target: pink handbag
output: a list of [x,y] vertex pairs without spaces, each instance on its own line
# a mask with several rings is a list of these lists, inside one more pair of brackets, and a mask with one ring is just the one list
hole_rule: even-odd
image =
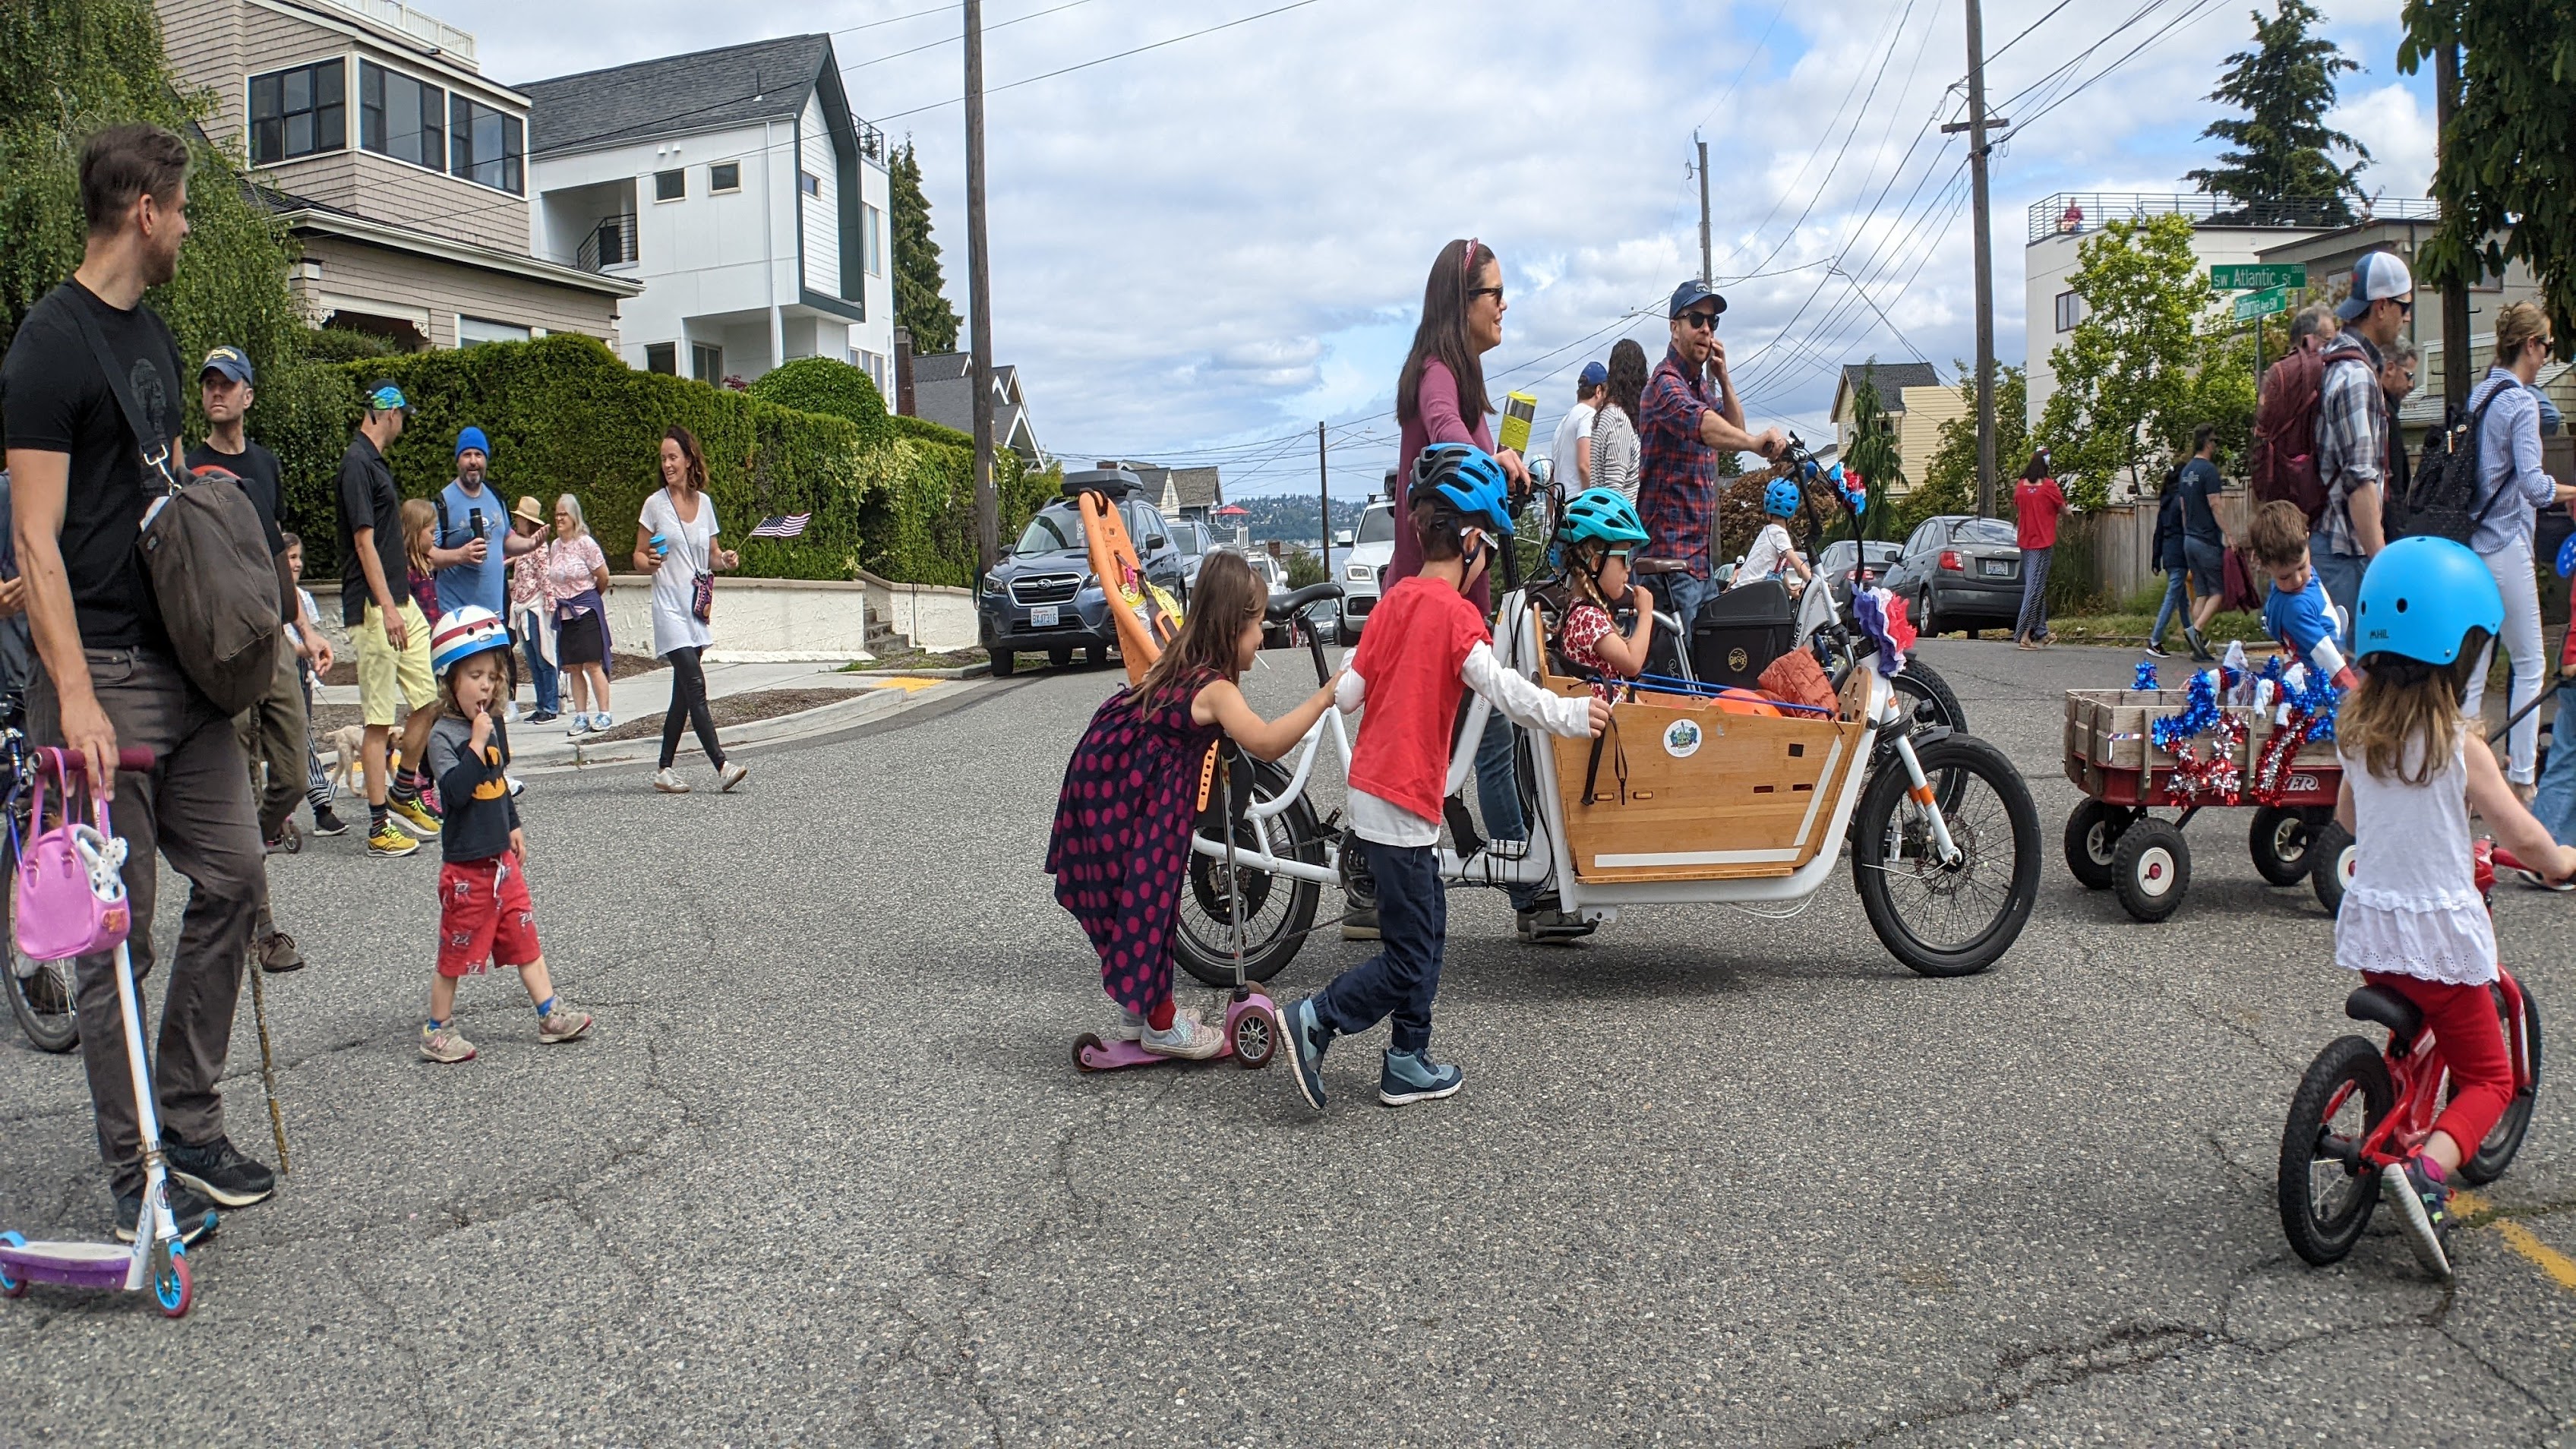
[[[128,939],[132,912],[120,874],[128,846],[110,835],[107,803],[88,791],[96,825],[79,820],[80,791],[62,779],[65,804],[62,823],[27,840],[19,859],[15,920],[18,949],[31,960],[55,960],[109,951]],[[38,768],[30,817],[31,827],[43,826],[44,768]]]

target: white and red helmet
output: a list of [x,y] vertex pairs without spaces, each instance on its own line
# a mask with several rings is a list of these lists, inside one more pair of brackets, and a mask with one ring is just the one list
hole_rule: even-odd
[[430,647],[433,672],[443,678],[456,663],[475,654],[496,649],[506,650],[512,642],[503,621],[490,610],[476,605],[466,605],[442,615],[431,632]]

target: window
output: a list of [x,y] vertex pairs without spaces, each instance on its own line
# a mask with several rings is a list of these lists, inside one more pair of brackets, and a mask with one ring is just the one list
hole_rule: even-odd
[[298,68],[252,77],[249,83],[252,163],[266,165],[316,153],[338,150],[345,146],[345,105],[344,62],[336,59]]
[[442,171],[446,150],[444,123],[445,95],[441,89],[367,61],[360,62],[361,146],[366,150]]
[[710,193],[722,193],[739,191],[741,183],[740,175],[741,167],[737,160],[712,164],[710,168]]
[[453,95],[450,108],[450,174],[513,194],[523,194],[524,120],[460,95]]
[[819,197],[819,178],[812,173],[799,171],[799,190],[805,197]]
[[532,338],[532,330],[529,326],[495,321],[460,315],[457,320],[458,330],[458,347],[463,348],[489,342],[526,341]]
[[676,343],[664,342],[645,345],[646,371],[666,375],[676,375]]
[[2083,302],[2078,294],[2070,290],[2055,295],[2055,327],[2058,332],[2072,331],[2084,316]]
[[871,204],[861,203],[861,244],[863,271],[868,276],[883,276],[883,251],[881,236],[882,212]]
[[713,384],[720,384],[724,375],[723,364],[723,349],[719,346],[704,344],[691,344],[692,374],[696,380]]
[[673,169],[656,172],[654,178],[654,193],[656,202],[676,201],[684,198],[686,193],[686,173],[684,169]]

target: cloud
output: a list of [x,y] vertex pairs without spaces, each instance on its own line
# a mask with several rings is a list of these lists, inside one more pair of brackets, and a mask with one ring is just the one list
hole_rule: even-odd
[[[1971,356],[1975,311],[1962,139],[1937,129],[1959,115],[1965,37],[1951,0],[1781,0],[1725,7],[1640,0],[1572,7],[1529,0],[1323,0],[1303,8],[990,97],[988,145],[997,356],[1018,366],[1047,443],[1071,456],[1166,456],[1228,449],[1242,486],[1310,486],[1314,421],[1335,422],[1337,487],[1368,486],[1393,459],[1392,391],[1433,255],[1449,237],[1479,235],[1504,257],[1509,310],[1488,378],[1540,397],[1542,430],[1570,400],[1573,372],[1625,335],[1661,352],[1661,300],[1699,265],[1699,192],[1687,173],[1695,124],[1709,140],[1714,265],[1730,303],[1723,334],[1753,414],[1817,434],[1844,362]],[[2209,150],[2198,138],[2222,58],[2249,35],[2241,6],[2157,0],[2141,22],[2104,42],[2134,7],[2069,6],[2037,25],[2056,0],[1988,0],[1989,94],[2014,121],[1993,168],[1998,351],[2019,357],[2025,212],[2055,190],[2174,192]],[[805,30],[872,25],[834,35],[845,66],[939,39],[955,11],[878,26],[921,0],[829,4],[671,0],[426,0],[444,18],[477,31],[485,71],[518,80]],[[1096,0],[1003,27],[1063,0],[989,0],[986,76],[996,86],[1266,9],[1278,0]],[[2372,184],[2419,186],[2427,147],[2407,139],[2409,87],[2392,76],[2394,0],[2340,0],[2328,26],[2391,84],[2355,95],[2337,115],[2379,155]],[[960,110],[950,105],[886,123],[919,144],[953,302],[966,308]],[[959,47],[943,45],[851,74],[853,105],[878,118],[957,95]],[[2068,87],[2144,41],[2117,73],[2069,96]],[[1261,439],[1305,437],[1304,453],[1270,462]]]
[[2412,88],[2394,83],[2345,100],[2330,114],[2329,123],[2360,141],[2373,158],[2364,177],[2365,189],[2393,197],[2422,197],[2428,193],[2435,160],[2435,122],[2427,107]]

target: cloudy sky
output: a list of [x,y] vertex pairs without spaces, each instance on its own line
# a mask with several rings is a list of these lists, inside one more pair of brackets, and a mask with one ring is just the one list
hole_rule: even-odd
[[[1937,130],[1963,114],[1964,34],[1960,0],[1603,0],[1573,5],[1501,0],[1206,0],[985,0],[989,88],[1243,19],[1244,23],[992,94],[987,113],[997,360],[1018,364],[1042,442],[1061,455],[1221,462],[1234,493],[1312,489],[1315,423],[1332,423],[1334,491],[1364,493],[1393,461],[1392,390],[1433,253],[1452,236],[1479,235],[1504,258],[1510,311],[1488,378],[1539,395],[1543,430],[1569,401],[1574,370],[1627,334],[1660,351],[1659,299],[1697,267],[1698,191],[1687,170],[1695,128],[1710,142],[1715,268],[1731,304],[1723,332],[1753,415],[1822,435],[1838,366],[1867,359],[1948,361],[1973,354],[1973,288],[1964,140]],[[2028,207],[2058,190],[2171,193],[2214,149],[2196,136],[2220,111],[2202,98],[2252,29],[2245,0],[1987,0],[1992,109],[2021,124],[1995,161],[1997,348],[2006,362],[2022,355],[2021,257]],[[918,142],[954,304],[965,311],[959,7],[930,0],[552,0],[424,0],[425,7],[476,32],[486,73],[513,82],[776,35],[830,29],[855,108]],[[2432,165],[2429,85],[2394,69],[2400,0],[2320,0],[2328,31],[2365,69],[2344,79],[2337,122],[2371,149],[2366,189],[2421,196]]]

